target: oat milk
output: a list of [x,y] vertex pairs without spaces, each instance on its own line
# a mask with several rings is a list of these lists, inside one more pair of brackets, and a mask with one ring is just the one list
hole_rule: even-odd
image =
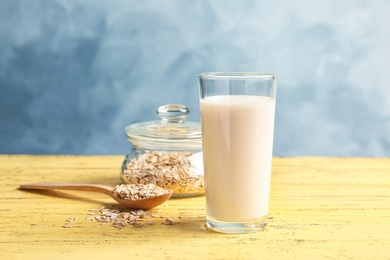
[[240,96],[216,96],[208,97],[200,101],[201,114],[206,194],[206,212],[208,220],[221,221],[251,221],[267,217],[268,211],[274,127],[275,101],[269,98],[253,96]]

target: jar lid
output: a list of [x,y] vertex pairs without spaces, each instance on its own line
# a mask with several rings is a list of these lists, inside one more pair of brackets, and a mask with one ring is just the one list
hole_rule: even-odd
[[167,105],[161,106],[157,109],[157,113],[161,120],[157,121],[152,121],[142,122],[126,126],[125,129],[128,140],[135,146],[137,147],[155,150],[157,149],[170,150],[188,150],[201,149],[201,127],[199,122],[185,121],[190,112],[186,106],[177,104],[169,104]]

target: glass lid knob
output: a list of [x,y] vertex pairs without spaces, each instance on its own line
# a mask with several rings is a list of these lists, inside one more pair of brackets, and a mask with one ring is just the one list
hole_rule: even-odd
[[161,106],[157,109],[157,113],[160,118],[164,121],[174,123],[179,123],[183,122],[190,112],[188,108],[186,106],[178,104],[169,104],[167,105]]

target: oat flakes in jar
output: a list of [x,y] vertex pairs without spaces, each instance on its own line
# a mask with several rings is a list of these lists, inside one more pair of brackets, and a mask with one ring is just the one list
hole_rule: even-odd
[[200,123],[185,120],[189,113],[189,109],[182,105],[170,104],[162,106],[157,109],[157,113],[161,120],[155,121],[142,122],[126,126],[125,130],[128,139],[132,144],[132,149],[126,156],[121,168],[121,178],[124,183],[144,184],[151,183],[164,189],[173,190],[173,197],[190,197],[204,195],[204,182],[202,149],[201,130]]

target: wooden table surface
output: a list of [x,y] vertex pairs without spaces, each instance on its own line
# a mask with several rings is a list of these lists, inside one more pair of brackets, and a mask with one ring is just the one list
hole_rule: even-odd
[[[270,207],[271,220],[265,230],[257,233],[235,235],[214,233],[205,228],[205,197],[169,200],[166,204],[152,210],[159,216],[169,216],[180,224],[174,225],[163,225],[165,218],[153,218],[155,224],[140,228],[129,226],[119,230],[108,224],[87,220],[89,209],[95,209],[113,203],[107,195],[88,192],[71,191],[45,192],[31,192],[18,190],[19,184],[31,182],[78,182],[114,185],[119,182],[119,170],[123,156],[54,156],[0,155],[0,259],[272,259],[390,259],[390,158],[318,158],[306,157],[274,158]],[[75,218],[73,222],[66,221]]]

